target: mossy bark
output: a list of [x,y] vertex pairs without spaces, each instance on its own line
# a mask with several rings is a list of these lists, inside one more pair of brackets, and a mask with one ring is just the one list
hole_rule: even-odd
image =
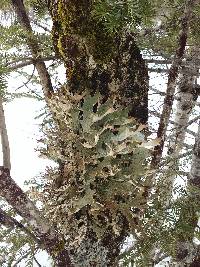
[[[66,69],[66,78],[67,90],[73,93],[78,93],[89,92],[93,94],[96,92],[100,92],[105,102],[108,98],[115,99],[115,105],[120,106],[122,109],[126,107],[130,107],[130,116],[135,117],[139,123],[147,123],[148,117],[148,75],[146,66],[139,49],[136,44],[132,33],[125,29],[113,34],[109,34],[106,30],[102,22],[97,21],[93,16],[94,0],[59,0],[57,1],[49,0],[49,9],[52,15],[53,25],[52,34],[55,51],[64,61]],[[108,228],[100,240],[96,235],[91,224],[94,218],[91,218],[87,210],[83,210],[77,214],[76,222],[82,217],[86,220],[87,229],[87,233],[79,246],[71,246],[71,256],[75,266],[83,266],[87,267],[92,266],[117,266],[117,258],[124,240],[129,233],[129,225],[126,219],[121,215],[118,225],[118,235]],[[77,227],[72,223],[71,231]],[[105,214],[108,218],[110,214]]]

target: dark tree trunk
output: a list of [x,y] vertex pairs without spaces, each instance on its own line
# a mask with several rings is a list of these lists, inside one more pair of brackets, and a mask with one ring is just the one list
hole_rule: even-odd
[[[57,1],[49,0],[49,9],[51,13],[53,22],[53,28],[52,32],[55,51],[64,61],[66,69],[66,76],[67,90],[72,93],[79,93],[88,92],[92,94],[99,91],[103,97],[102,101],[106,101],[108,98],[117,100],[114,105],[122,108],[129,107],[130,111],[129,115],[136,118],[139,123],[147,124],[148,116],[148,75],[146,66],[139,49],[136,44],[134,39],[134,35],[126,29],[124,29],[115,34],[109,34],[104,27],[103,23],[99,22],[91,15],[94,3],[90,0],[59,0]],[[86,220],[87,232],[79,245],[72,245],[70,252],[75,267],[82,266],[88,267],[91,266],[118,266],[117,259],[124,240],[129,233],[129,224],[123,215],[120,216],[118,223],[118,235],[111,229],[107,229],[103,236],[99,239],[92,229],[92,219],[87,209],[77,213],[77,221],[83,218]],[[75,227],[72,221],[71,232],[69,235],[74,231]],[[63,168],[64,164],[59,165]]]

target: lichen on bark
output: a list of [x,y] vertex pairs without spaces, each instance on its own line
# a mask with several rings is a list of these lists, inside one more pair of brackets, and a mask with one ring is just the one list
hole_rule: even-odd
[[132,106],[130,115],[135,117],[143,123],[146,123],[148,118],[148,75],[145,63],[134,39],[134,35],[125,28],[114,34],[108,33],[104,25],[93,16],[94,1],[74,1],[58,0],[60,1],[50,3],[50,9],[53,21],[53,28],[52,32],[55,49],[65,62],[68,90],[74,93],[80,93],[86,91],[95,92],[99,92],[107,98],[110,97],[117,98],[120,106]]
[[[148,78],[147,69],[134,39],[134,35],[127,29],[114,34],[108,33],[103,24],[93,16],[94,1],[73,0],[59,0],[57,1],[49,1],[49,8],[52,16],[53,24],[52,34],[55,50],[63,60],[66,68],[66,83],[52,99],[50,105],[56,121],[57,138],[49,141],[56,143],[59,155],[59,170],[51,174],[53,179],[50,199],[55,199],[55,203],[60,201],[60,206],[54,209],[53,214],[61,228],[66,227],[65,239],[69,242],[70,253],[75,266],[115,266],[123,241],[130,232],[130,227],[134,228],[138,222],[138,218],[134,218],[131,227],[129,222],[132,218],[131,210],[126,214],[119,210],[118,205],[132,198],[124,192],[119,192],[114,200],[114,193],[109,196],[113,199],[109,200],[108,188],[112,185],[101,177],[95,177],[93,183],[89,181],[87,191],[94,195],[88,195],[92,201],[97,202],[96,206],[87,203],[70,217],[69,212],[70,199],[77,198],[81,198],[85,200],[86,192],[84,188],[86,181],[80,179],[80,172],[83,156],[82,145],[78,148],[76,143],[80,139],[81,127],[77,132],[73,142],[69,141],[72,133],[68,131],[66,117],[68,105],[67,98],[73,96],[80,101],[80,106],[87,100],[85,96],[94,96],[99,93],[101,94],[99,105],[106,103],[109,98],[113,110],[129,109],[129,117],[135,117],[137,123],[147,123],[148,117]],[[86,168],[95,169],[99,163],[99,159],[92,166],[88,156]],[[76,153],[75,166],[68,157]],[[132,155],[130,152],[130,158],[123,166],[125,171],[127,164],[131,164]],[[92,112],[95,116],[96,109],[98,105],[94,105]],[[98,205],[102,207],[95,213],[95,209]],[[60,214],[60,222],[55,214]],[[141,196],[143,204],[145,196]],[[103,203],[106,198],[107,204]],[[112,215],[113,206],[115,210]],[[79,118],[82,116],[80,111]]]

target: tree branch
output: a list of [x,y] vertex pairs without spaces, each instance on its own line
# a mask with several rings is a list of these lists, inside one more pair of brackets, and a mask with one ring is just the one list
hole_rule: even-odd
[[26,12],[25,7],[22,0],[12,0],[12,3],[16,13],[19,21],[22,26],[27,33],[27,38],[26,36],[27,44],[32,54],[33,58],[35,61],[35,66],[39,75],[44,94],[47,101],[48,103],[48,99],[52,96],[53,92],[53,88],[50,77],[45,64],[44,61],[39,60],[37,59],[41,59],[40,50],[40,49],[39,45],[34,37],[33,31],[31,26],[30,21]]
[[[150,90],[160,95],[161,96],[166,96],[166,93],[158,90],[158,89],[151,87],[150,86]],[[196,106],[200,107],[200,102],[196,102]],[[176,100],[178,100],[180,99],[176,96],[174,96],[175,101]],[[194,90],[196,87],[195,85]]]
[[165,140],[166,132],[171,112],[173,103],[176,84],[176,82],[178,75],[179,68],[181,65],[183,56],[184,56],[187,39],[189,27],[190,20],[192,15],[192,10],[194,6],[196,1],[194,0],[188,0],[186,2],[184,14],[182,18],[181,25],[181,29],[180,33],[178,37],[178,47],[176,51],[174,59],[170,68],[169,71],[167,86],[166,96],[165,96],[163,108],[157,133],[157,137],[161,139],[160,144],[155,147],[154,149],[152,161],[152,167],[156,167],[160,160],[162,155]]
[[28,257],[31,253],[30,249],[28,252],[23,255],[16,261],[12,267],[16,267],[20,265],[18,265],[23,259],[27,258],[27,255]]
[[[19,69],[27,66],[33,64],[35,65],[37,61],[38,62],[43,62],[57,59],[56,56],[49,56],[47,57],[42,57],[37,59],[31,58],[26,58],[23,62],[16,64],[16,61],[10,62],[5,65],[5,67],[7,67],[9,71],[11,71]],[[23,61],[21,60],[20,60],[18,61]]]
[[[15,211],[24,218],[29,225],[33,228],[34,234],[36,238],[40,240],[40,244],[54,257],[55,261],[62,265],[57,266],[64,266],[68,267],[72,266],[68,252],[64,249],[59,249],[62,243],[63,243],[62,239],[56,232],[53,228],[51,228],[48,222],[42,219],[42,215],[31,200],[27,196],[11,177],[8,169],[4,167],[0,167],[0,196],[6,199],[8,203],[12,206]],[[56,251],[58,253],[55,255]]]
[[[185,129],[185,132],[193,136],[194,138],[196,135],[197,134],[193,131],[189,129]],[[159,118],[161,117],[160,113],[156,111],[150,111],[149,113]],[[178,125],[176,122],[170,119],[169,118],[169,123],[172,123],[170,124],[175,125],[176,128]]]
[[34,235],[30,230],[21,223],[19,222],[14,218],[13,218],[7,214],[4,210],[0,208],[0,223],[6,227],[16,228],[14,227],[16,227],[23,231],[35,241],[39,244],[40,244],[40,242]]

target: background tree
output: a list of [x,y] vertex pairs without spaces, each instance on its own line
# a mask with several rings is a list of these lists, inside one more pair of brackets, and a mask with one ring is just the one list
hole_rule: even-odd
[[[22,251],[25,244],[23,237],[18,237],[19,229],[29,236],[29,250],[25,252],[16,260],[12,255],[9,261],[15,264],[25,257],[33,257],[38,249],[45,249],[51,256],[56,266],[115,266],[119,265],[146,266],[150,264],[154,266],[167,256],[171,256],[171,263],[179,266],[197,264],[199,258],[198,249],[190,236],[197,237],[198,205],[198,185],[190,181],[187,190],[178,189],[174,186],[174,182],[179,174],[183,158],[189,155],[188,151],[181,153],[183,147],[189,147],[184,143],[186,131],[191,133],[187,126],[197,121],[199,117],[189,120],[196,104],[199,88],[196,83],[198,74],[198,35],[199,2],[194,0],[182,1],[167,1],[163,4],[158,1],[63,1],[29,1],[13,0],[1,4],[4,13],[15,11],[16,17],[10,18],[10,25],[5,25],[2,19],[2,42],[1,75],[2,97],[10,96],[6,91],[6,75],[32,63],[38,74],[33,73],[27,80],[40,83],[47,106],[45,119],[43,124],[44,136],[42,154],[52,159],[57,163],[57,167],[51,168],[44,174],[45,182],[38,181],[33,194],[24,193],[10,176],[9,152],[3,113],[1,127],[4,165],[1,169],[1,187],[0,194],[12,208],[2,207],[0,221],[6,228],[2,228],[1,237],[6,235],[7,228],[12,229],[6,241],[17,245],[17,251]],[[167,74],[167,87],[165,92],[152,88],[153,92],[164,95],[164,104],[160,115],[148,107],[149,89],[148,66],[143,59],[157,67],[159,63],[171,64]],[[53,72],[62,61],[66,70],[66,82],[61,85],[54,83],[52,76],[44,61],[58,59],[53,68]],[[147,135],[154,131],[148,114],[159,116],[159,126],[157,132],[157,139],[150,141],[153,137]],[[132,235],[134,239],[133,245],[121,255],[121,249],[126,238]],[[194,148],[191,172],[196,174],[198,154]],[[48,10],[53,23],[52,34],[52,43],[48,27],[43,23],[49,20]],[[178,98],[174,122],[171,117],[174,97]],[[171,121],[174,127],[171,132],[171,141],[169,146],[167,130],[171,128]],[[31,95],[43,100],[43,95],[31,91]],[[39,211],[37,203],[38,198],[43,204]],[[173,192],[174,187],[178,197],[174,199]],[[45,34],[36,33],[41,27]],[[3,247],[2,256],[9,252]],[[18,39],[13,39],[13,30]],[[149,70],[159,72],[159,68]],[[168,146],[168,156],[164,151]],[[192,207],[187,207],[189,199]],[[17,214],[23,218],[18,221]],[[13,46],[17,51],[12,53]],[[167,71],[161,67],[161,71]]]

